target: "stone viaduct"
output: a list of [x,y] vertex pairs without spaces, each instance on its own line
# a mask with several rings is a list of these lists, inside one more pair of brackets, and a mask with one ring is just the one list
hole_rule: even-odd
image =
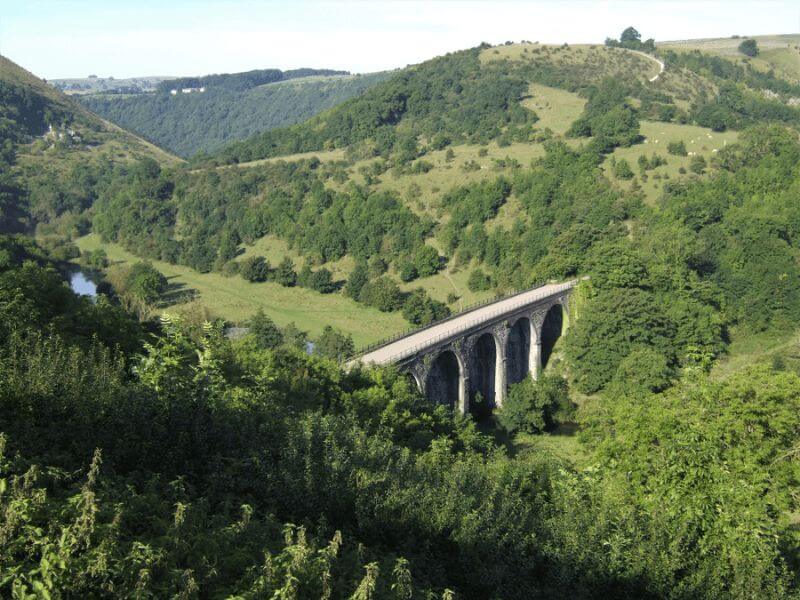
[[568,298],[577,280],[564,283],[544,285],[461,313],[368,351],[355,359],[353,363],[385,365],[394,364],[412,376],[420,390],[432,401],[447,405],[466,414],[469,410],[470,402],[479,392],[489,407],[501,407],[509,385],[523,380],[529,373],[536,379],[549,359],[554,344],[568,324]]

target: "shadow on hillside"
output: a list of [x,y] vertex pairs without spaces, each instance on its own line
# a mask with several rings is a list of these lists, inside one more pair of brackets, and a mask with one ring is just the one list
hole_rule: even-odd
[[[197,298],[200,294],[196,289],[187,287],[184,283],[178,282],[169,282],[166,291],[162,294],[161,299],[159,304],[163,307],[187,303]],[[166,279],[174,279],[175,276]]]

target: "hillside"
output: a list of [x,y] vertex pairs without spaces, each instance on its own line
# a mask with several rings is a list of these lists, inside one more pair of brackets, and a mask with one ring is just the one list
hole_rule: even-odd
[[[199,152],[213,152],[231,142],[243,139],[265,130],[301,122],[358,94],[386,78],[389,74],[379,73],[354,76],[325,71],[304,69],[299,71],[273,74],[271,83],[261,83],[267,77],[243,79],[195,78],[162,81],[157,92],[142,94],[91,94],[80,97],[82,105],[111,121],[152,141],[160,146],[187,158]],[[205,92],[170,94],[170,90],[202,86]]]
[[800,34],[790,34],[786,35],[758,36],[747,36],[747,39],[755,39],[759,48],[759,54],[755,57],[747,57],[737,49],[745,38],[741,36],[737,36],[729,38],[714,38],[695,40],[671,41],[658,42],[657,47],[662,50],[670,50],[684,52],[696,50],[705,54],[716,55],[740,64],[750,64],[759,70],[766,71],[773,70],[780,77],[796,83],[800,80]]
[[59,91],[4,57],[0,57],[0,137],[4,139],[2,159],[4,180],[0,203],[4,208],[0,223],[0,230],[31,230],[39,223],[54,226],[62,216],[67,216],[68,228],[76,227],[75,217],[84,209],[88,209],[94,201],[93,190],[87,185],[100,171],[111,172],[116,166],[148,158],[166,166],[178,165],[179,159],[134,135],[96,116]]
[[[0,236],[0,548],[0,597],[95,596],[377,599],[708,598],[797,600],[800,583],[800,115],[798,83],[723,54],[654,48],[634,41],[630,46],[481,45],[410,66],[305,122],[264,132],[183,164],[104,122],[28,74],[10,69],[0,88],[3,138],[0,198],[35,236]],[[551,280],[579,279],[561,323],[539,337],[549,358],[537,378],[528,377],[524,362],[533,344],[524,319],[493,336],[460,340],[420,359],[433,369],[421,387],[397,367],[343,366],[359,344],[441,319],[475,301]],[[97,278],[99,295],[92,300],[72,294],[59,270],[76,267]],[[499,365],[518,362],[525,376],[508,387],[502,407],[492,386]],[[464,392],[471,411],[459,416],[437,392],[438,377]]]

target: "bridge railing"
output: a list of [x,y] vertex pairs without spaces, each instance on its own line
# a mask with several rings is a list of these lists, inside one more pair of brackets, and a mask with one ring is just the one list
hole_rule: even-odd
[[[460,333],[492,320],[498,316],[512,312],[516,309],[546,297],[554,295],[575,286],[576,281],[570,281],[558,285],[554,290],[550,290],[546,293],[542,291],[532,298],[527,298],[523,301],[498,309],[479,319],[473,319],[435,336],[389,356],[385,361],[390,363],[400,361],[444,340],[454,337]],[[453,319],[462,317],[470,312],[494,302],[500,302],[531,291],[531,288],[523,291],[508,295],[502,298],[480,303],[475,306],[425,327],[415,329],[410,333],[400,335],[389,341],[376,345],[371,350],[359,352],[356,356],[362,356],[379,348]]]
[[461,317],[465,314],[492,303],[508,299],[517,295],[528,292],[533,288],[539,287],[548,284],[545,280],[544,282],[538,282],[529,288],[521,290],[515,290],[506,294],[499,294],[471,304],[464,308],[443,318],[435,320],[426,325],[417,327],[410,327],[396,334],[388,336],[370,344],[358,348],[350,358],[355,358],[368,353],[376,349],[422,331],[436,326],[448,321]]

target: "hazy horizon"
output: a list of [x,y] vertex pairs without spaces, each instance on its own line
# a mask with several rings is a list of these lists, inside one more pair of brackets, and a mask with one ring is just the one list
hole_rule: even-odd
[[526,39],[546,43],[602,43],[607,36],[616,37],[625,26],[636,26],[644,38],[654,37],[657,41],[725,37],[733,35],[788,35],[800,30],[800,8],[796,3],[778,0],[763,2],[610,1],[544,2],[505,1],[488,4],[457,0],[433,2],[408,1],[352,2],[329,1],[285,2],[262,2],[243,0],[180,0],[166,4],[152,0],[109,4],[95,0],[65,3],[52,0],[35,0],[24,5],[5,7],[0,19],[0,53],[37,75],[49,79],[82,78],[94,73],[100,77],[186,76],[269,68],[290,69],[302,67],[339,69],[359,73],[391,70],[485,42],[495,44]]

